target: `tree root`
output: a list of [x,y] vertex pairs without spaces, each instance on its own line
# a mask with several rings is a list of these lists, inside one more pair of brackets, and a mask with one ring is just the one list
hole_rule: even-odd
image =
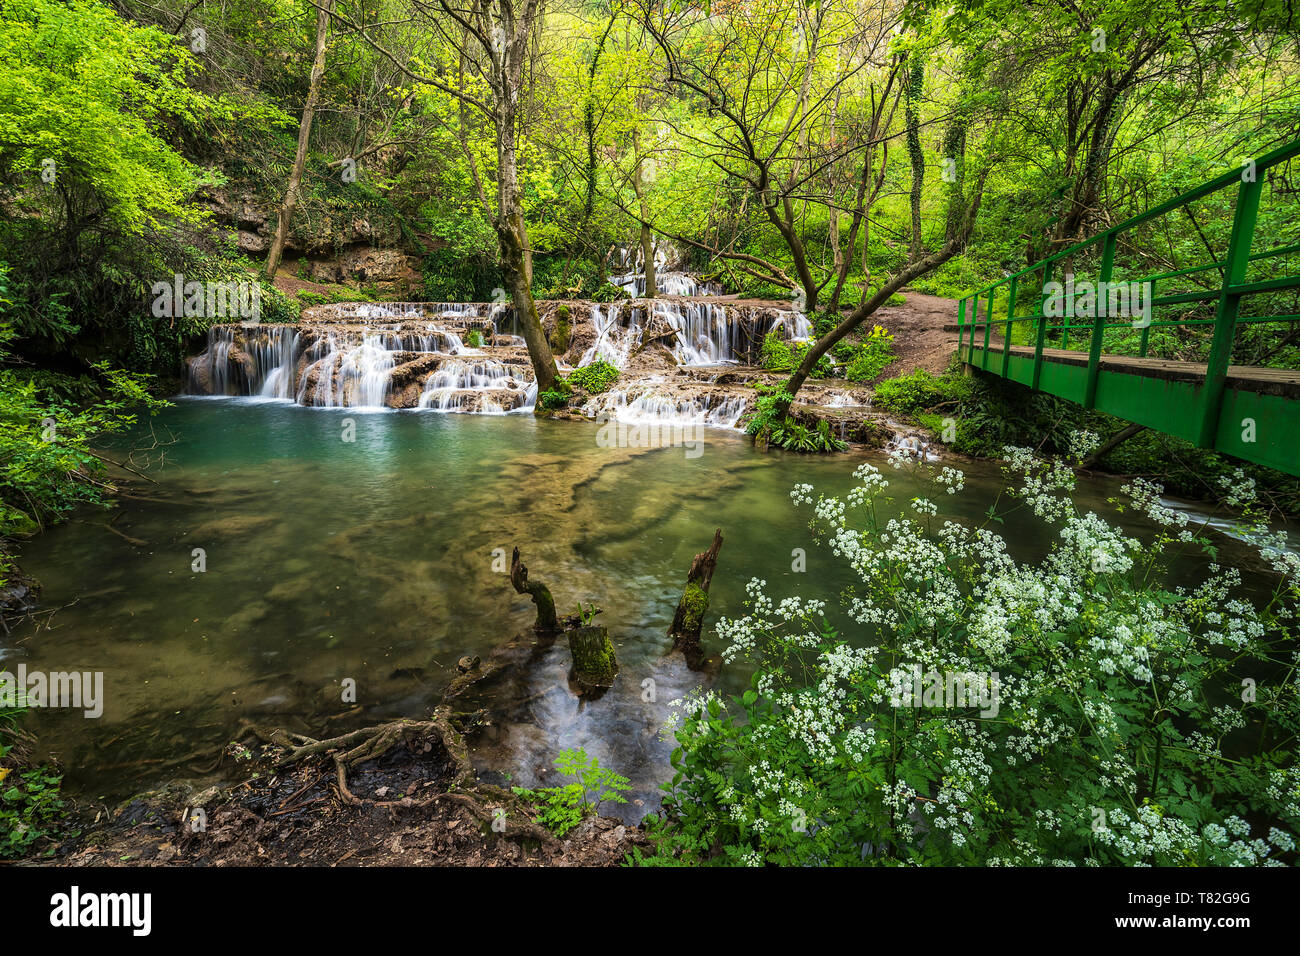
[[[453,803],[466,809],[480,822],[492,826],[494,831],[506,837],[553,843],[556,837],[530,820],[517,797],[508,791],[484,785],[464,790],[474,776],[463,735],[452,725],[450,708],[439,706],[427,720],[400,719],[321,740],[279,728],[268,731],[248,721],[244,721],[244,731],[252,734],[265,743],[286,750],[274,763],[279,768],[316,756],[330,755],[334,763],[336,790],[341,801],[351,806],[417,809],[441,802]],[[420,799],[408,796],[395,800],[376,800],[353,793],[348,784],[348,769],[377,758],[402,744],[412,753],[427,752],[432,746],[431,737],[439,741],[454,767],[446,790]]]

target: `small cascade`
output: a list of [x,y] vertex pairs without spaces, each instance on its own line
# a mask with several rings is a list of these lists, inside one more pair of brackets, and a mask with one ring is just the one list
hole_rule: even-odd
[[359,346],[341,343],[333,333],[325,339],[317,342],[308,353],[309,360],[319,355],[305,370],[297,396],[298,403],[320,407],[351,407],[370,408],[385,407],[390,375],[394,365],[394,352],[386,348],[383,334],[365,334]]
[[[721,295],[723,290],[718,284],[706,282],[695,273],[667,270],[669,259],[668,250],[663,246],[655,245],[654,262],[657,294],[671,296],[712,296]],[[619,247],[619,267],[627,271],[610,278],[611,283],[627,292],[633,298],[642,298],[646,293],[646,278],[641,247]]]
[[905,458],[931,462],[940,460],[940,456],[932,447],[932,443],[923,441],[916,436],[895,432],[893,438],[884,445],[886,449]]
[[621,369],[625,366],[634,349],[641,342],[642,328],[633,315],[627,327],[619,325],[620,303],[611,303],[603,309],[600,305],[593,305],[591,312],[591,322],[596,331],[596,340],[586,351],[579,362],[579,366],[586,366],[599,359],[610,363]]
[[266,398],[286,400],[293,398],[294,371],[297,358],[299,337],[296,328],[285,327],[268,330],[268,334],[250,346],[249,352],[254,362],[256,373],[262,384],[258,390],[259,395]]
[[645,310],[640,308],[624,309],[617,303],[592,308],[591,321],[596,333],[596,339],[578,362],[582,367],[600,358],[622,369],[643,340],[647,328],[656,326],[665,332],[671,332],[670,350],[680,365],[703,366],[737,362],[742,351],[743,323],[740,310],[710,303],[655,300],[651,305],[649,322],[644,320]]
[[189,362],[188,375],[188,391],[192,394],[232,395],[229,357],[234,344],[234,330],[227,326],[214,326],[209,329],[207,350]]
[[513,410],[534,407],[528,397],[530,393],[523,369],[490,359],[476,362],[454,361],[443,363],[438,370],[429,375],[419,399],[418,407],[441,412],[456,413],[503,414]]
[[711,394],[673,398],[651,387],[637,391],[618,391],[592,397],[582,408],[583,413],[592,419],[601,416],[623,423],[640,425],[651,424],[681,426],[703,426],[736,429],[746,410],[747,402],[743,397],[720,396]]
[[796,310],[779,312],[769,331],[775,332],[780,331],[785,333],[785,338],[791,341],[801,342],[806,341],[812,337],[812,324],[805,314]]
[[262,397],[286,399],[293,396],[293,369],[299,353],[299,335],[294,327],[269,325],[231,326],[210,327],[207,350],[190,363],[188,374],[188,389],[192,394],[230,395],[254,395]]
[[738,330],[726,308],[709,303],[684,303],[655,301],[652,315],[662,320],[678,334],[672,351],[680,363],[686,365],[711,365],[735,361]]

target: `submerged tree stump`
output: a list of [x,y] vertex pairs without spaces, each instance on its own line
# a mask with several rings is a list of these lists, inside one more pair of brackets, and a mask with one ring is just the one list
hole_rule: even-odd
[[583,686],[593,688],[611,687],[618,672],[618,666],[613,645],[605,626],[580,626],[567,631],[574,669],[574,678]]
[[511,582],[517,593],[530,595],[537,609],[537,615],[534,627],[535,631],[554,632],[558,628],[554,601],[547,587],[539,582],[529,582],[527,567],[521,562],[519,550],[516,546],[513,550],[510,572]]
[[708,609],[709,599],[708,591],[722,543],[721,529],[717,529],[712,543],[708,549],[695,556],[688,572],[686,584],[669,632],[674,641],[674,649],[687,652],[688,656],[698,653],[704,616]]

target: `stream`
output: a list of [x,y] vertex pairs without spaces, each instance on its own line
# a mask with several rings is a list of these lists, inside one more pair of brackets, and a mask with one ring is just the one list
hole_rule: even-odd
[[[200,780],[194,764],[209,763],[244,718],[320,736],[396,716],[419,716],[439,699],[462,655],[486,655],[532,623],[533,606],[510,587],[509,550],[518,545],[533,578],[549,585],[562,616],[588,601],[601,607],[622,667],[616,686],[598,700],[580,700],[567,683],[568,647],[560,640],[510,683],[512,720],[486,726],[473,740],[473,760],[487,778],[523,785],[557,782],[551,764],[560,750],[579,747],[632,780],[631,804],[603,809],[635,821],[656,807],[671,745],[659,733],[672,701],[704,683],[730,694],[749,686],[744,666],[724,667],[714,680],[688,670],[665,637],[691,559],[721,527],[725,541],[711,591],[710,628],[720,615],[741,614],[745,583],[754,576],[767,580],[769,593],[824,597],[831,606],[851,576],[809,537],[807,509],[795,510],[788,493],[800,481],[840,495],[853,485],[852,469],[868,457],[886,471],[897,507],[919,492],[906,473],[890,471],[879,453],[859,450],[827,457],[756,453],[738,431],[707,428],[702,448],[601,448],[596,424],[414,411],[309,408],[277,400],[182,398],[152,421],[155,434],[174,437],[143,483],[113,511],[87,510],[25,544],[21,564],[43,584],[41,610],[0,643],[0,668],[103,672],[103,716],[87,720],[80,711],[35,710],[29,722],[44,751],[61,759],[72,794],[112,802],[176,778]],[[979,521],[1003,481],[993,463],[958,463],[967,474],[965,493],[940,501],[941,515]],[[1013,516],[1000,529],[1020,558],[1038,557],[1048,546],[1039,524]],[[1105,515],[1121,481],[1082,480],[1076,501]],[[345,721],[326,721],[350,708],[340,696],[349,677],[362,711]],[[794,548],[806,549],[806,572],[792,571]],[[719,652],[717,637],[706,628],[705,650]],[[1240,545],[1223,536],[1224,558]]]

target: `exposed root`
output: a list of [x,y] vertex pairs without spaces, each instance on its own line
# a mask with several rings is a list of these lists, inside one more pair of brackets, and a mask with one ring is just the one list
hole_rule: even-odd
[[[246,721],[243,727],[265,743],[286,750],[275,762],[278,768],[315,756],[329,755],[334,763],[335,786],[340,800],[350,806],[414,809],[440,802],[450,802],[464,807],[478,820],[503,836],[553,843],[554,836],[531,820],[516,796],[508,791],[486,786],[463,790],[474,777],[463,735],[451,724],[450,708],[440,707],[426,720],[416,720],[404,718],[320,740],[280,728],[268,731]],[[376,760],[395,747],[403,745],[412,753],[430,752],[436,740],[454,766],[445,791],[419,799],[407,795],[395,800],[377,800],[357,795],[348,786],[348,770],[368,761]]]

